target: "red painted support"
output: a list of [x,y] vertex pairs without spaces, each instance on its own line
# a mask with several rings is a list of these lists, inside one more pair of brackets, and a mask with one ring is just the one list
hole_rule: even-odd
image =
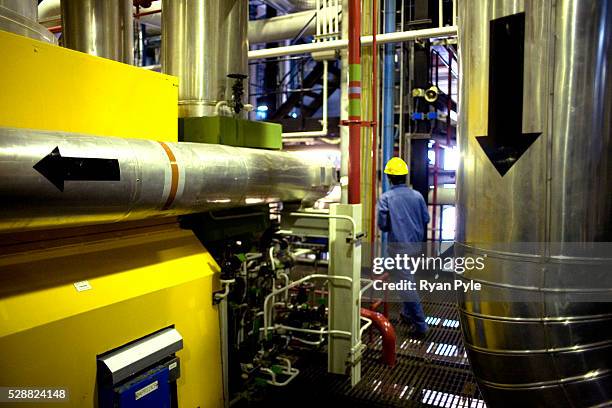
[[348,120],[349,132],[348,197],[349,204],[359,204],[361,201],[360,182],[361,162],[361,102],[361,4],[360,0],[350,0],[349,5],[349,40],[348,49],[349,71],[349,105]]

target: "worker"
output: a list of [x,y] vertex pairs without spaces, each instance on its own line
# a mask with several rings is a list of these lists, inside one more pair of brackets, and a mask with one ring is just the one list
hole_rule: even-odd
[[[388,255],[393,257],[398,253],[406,253],[410,256],[417,256],[421,254],[422,245],[426,237],[426,229],[430,219],[428,208],[422,195],[418,192],[407,186],[408,167],[405,161],[398,157],[393,157],[387,163],[384,170],[391,184],[391,188],[380,196],[377,208],[377,220],[380,230],[387,233]],[[403,322],[410,325],[410,334],[416,337],[424,337],[428,330],[422,306],[417,292],[413,290],[401,292],[400,296],[403,301],[400,318]],[[398,270],[392,273],[392,277],[397,280],[413,280],[413,273],[408,270]]]

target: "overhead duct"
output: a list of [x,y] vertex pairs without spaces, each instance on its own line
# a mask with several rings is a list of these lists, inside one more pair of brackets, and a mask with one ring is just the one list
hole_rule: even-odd
[[610,243],[612,239],[612,63],[612,4],[608,1],[552,0],[535,1],[485,0],[476,2],[459,2],[459,48],[461,60],[459,143],[462,159],[457,176],[457,256],[487,256],[484,269],[466,272],[460,279],[480,281],[483,290],[460,293],[459,308],[467,353],[488,407],[542,406],[567,407],[611,406],[612,398],[612,263]]
[[267,0],[263,1],[268,5],[285,14],[299,12],[299,11],[314,10],[316,7],[316,0]]
[[162,0],[162,73],[179,76],[179,117],[190,117],[213,116],[216,111],[215,106],[220,102],[232,102],[232,87],[236,81],[227,75],[248,75],[248,62],[247,58],[248,48],[247,30],[248,24],[248,0]]
[[[438,187],[436,194],[436,205],[455,205],[455,188],[442,187]],[[433,195],[433,189],[429,189],[428,196],[428,203],[434,203]]]
[[53,25],[61,24],[61,15],[60,0],[41,0],[38,5],[38,19],[40,23],[48,27],[50,22]]
[[132,0],[61,0],[62,26],[62,33],[64,46],[71,49],[129,64],[133,64],[134,33],[133,29]]
[[174,216],[211,210],[276,202],[299,202],[309,204],[326,195],[334,184],[334,168],[326,164],[303,159],[292,153],[195,143],[164,143],[145,140],[116,138],[18,129],[0,128],[0,194],[3,198],[0,202],[0,230],[7,231],[63,227],[75,225],[106,223],[155,217]]
[[7,31],[41,41],[56,44],[57,40],[53,34],[44,27],[38,24],[38,4],[37,0],[0,0],[0,30]]
[[[294,38],[301,33],[305,36],[315,35],[316,29],[316,21],[314,17],[316,14],[314,7],[306,11],[298,12],[265,19],[251,20],[248,23],[248,42],[252,44],[290,40]],[[39,16],[40,22],[46,26],[53,26],[57,25],[61,22],[60,7],[60,0],[43,0],[39,6]],[[142,24],[149,26],[148,33],[161,32],[161,19],[162,11],[151,14],[147,14],[140,17],[138,21]],[[141,12],[149,13],[161,10],[161,2],[154,2],[150,8],[141,9]]]
[[253,20],[249,21],[248,30],[248,38],[250,43],[253,44],[289,40],[294,38],[301,33],[306,36],[315,34],[316,30],[316,10],[307,11],[283,15],[266,19]]

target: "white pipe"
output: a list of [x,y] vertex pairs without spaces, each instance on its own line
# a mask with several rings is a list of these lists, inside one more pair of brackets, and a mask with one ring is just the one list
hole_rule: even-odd
[[[437,192],[437,205],[455,205],[455,198],[456,192],[455,188],[442,187],[438,187]],[[428,201],[429,203],[433,202],[433,189],[430,189],[428,195]]]
[[270,262],[271,264],[272,271],[275,271],[276,268],[275,265],[274,257],[273,256],[274,246],[271,246],[268,253]]
[[281,374],[289,376],[284,382],[278,382],[276,379],[276,372],[268,368],[260,368],[260,371],[268,374],[271,376],[271,380],[268,380],[267,383],[278,387],[282,387],[287,385],[301,372],[297,369],[292,367],[289,359],[280,357],[277,357],[277,360],[284,362],[286,366],[282,366]]
[[254,20],[249,21],[248,26],[248,36],[250,44],[264,43],[269,42],[275,42],[295,38],[303,29],[306,36],[317,34],[318,24],[315,10],[294,13],[266,19]]
[[374,282],[374,280],[369,279],[365,278],[361,278],[361,282],[363,283],[364,282],[367,284],[361,288],[360,291],[360,297],[363,296],[364,293],[373,286]]
[[309,53],[317,51],[324,51],[341,49],[348,47],[348,40],[333,40],[335,41],[323,42],[319,42],[280,47],[249,51],[248,56],[249,59],[261,59],[274,57]]
[[321,33],[321,29],[322,23],[320,18],[319,17],[320,4],[320,0],[316,0],[315,6],[316,18],[316,36],[319,37]]
[[308,137],[327,136],[328,132],[328,61],[324,59],[323,64],[323,117],[321,123],[323,128],[319,131],[297,132],[292,132],[282,133],[282,137],[286,138],[299,137]]
[[[292,288],[304,282],[314,279],[334,279],[347,281],[352,284],[352,278],[343,276],[339,276],[319,274],[312,274],[295,281],[290,284],[285,286],[278,289],[274,289],[270,294],[268,294],[264,300],[263,312],[264,322],[263,321],[264,327],[264,338],[268,338],[268,328],[269,330],[268,315],[269,314],[268,305],[271,299],[275,297],[275,296]],[[270,315],[270,320],[272,317]]]
[[444,1],[440,0],[438,2],[438,15],[439,27],[443,27],[443,2]]
[[[259,59],[323,51],[340,50],[348,47],[348,40],[342,39],[329,41],[295,45],[289,46],[249,51],[248,56],[249,59]],[[440,28],[434,28],[381,34],[377,34],[377,44],[395,43],[430,38],[453,36],[457,35],[457,26],[447,26]],[[372,44],[373,40],[372,35],[361,37],[362,46],[367,46]]]
[[224,299],[229,295],[230,289],[230,285],[234,283],[235,283],[235,279],[231,279],[229,280],[220,280],[220,282],[224,288],[224,291],[221,293],[215,293],[214,298],[218,301],[220,301]]
[[372,325],[372,320],[363,316],[360,316],[361,319],[367,322],[366,323],[366,324],[362,326],[361,325],[360,334],[360,338],[362,337],[364,332]]
[[288,214],[291,216],[306,218],[310,218],[333,219],[342,219],[350,221],[352,226],[351,239],[356,239],[357,229],[355,220],[351,217],[346,215],[336,215],[322,214],[302,212],[292,212]]
[[297,142],[300,141],[296,139],[300,139],[303,138],[322,137],[327,136],[327,131],[305,131],[303,132],[298,132],[282,133],[283,140],[284,139],[291,140],[291,142]]
[[335,2],[334,9],[335,7],[334,20],[335,24],[334,31],[336,34],[336,35],[338,39],[340,35],[339,28],[340,11],[339,4],[339,0],[335,0]]
[[220,101],[215,105],[215,109],[214,112],[215,116],[219,116],[222,107],[226,107],[227,105],[227,101],[223,100],[224,101]]
[[279,324],[270,327],[271,330],[282,329],[280,330],[293,331],[300,332],[310,334],[320,334],[325,335],[325,334],[329,335],[330,334],[343,336],[347,337],[351,337],[351,333],[349,331],[333,330],[329,330],[325,327],[318,330],[301,328]]
[[314,253],[314,251],[312,249],[308,248],[300,248],[293,252],[291,253],[291,257],[295,259],[295,258],[300,257],[300,256]]
[[[278,275],[284,279],[285,283],[285,285],[289,285],[290,281],[290,279],[287,273],[279,273]],[[286,291],[284,297],[284,302],[288,302],[289,298],[289,293],[290,292]]]
[[[421,39],[434,38],[440,37],[455,36],[457,35],[458,26],[446,26],[446,27],[404,31],[402,32],[396,32],[380,34],[376,35],[377,44],[396,43]],[[361,37],[361,42],[363,46],[371,45],[373,41],[372,35],[370,35]]]
[[325,41],[328,33],[328,22],[327,5],[325,0],[323,0],[323,9],[318,9],[317,20],[321,15],[322,27],[323,41]]

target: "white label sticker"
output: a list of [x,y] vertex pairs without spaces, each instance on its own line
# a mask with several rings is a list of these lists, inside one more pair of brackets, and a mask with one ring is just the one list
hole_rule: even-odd
[[135,392],[135,399],[137,400],[141,398],[158,389],[158,381],[156,381],[140,389]]
[[88,281],[86,279],[85,281],[81,281],[74,283],[74,286],[78,292],[80,292],[92,289],[92,287]]
[[170,371],[171,370],[177,367],[177,362],[175,362],[171,363],[168,367]]

